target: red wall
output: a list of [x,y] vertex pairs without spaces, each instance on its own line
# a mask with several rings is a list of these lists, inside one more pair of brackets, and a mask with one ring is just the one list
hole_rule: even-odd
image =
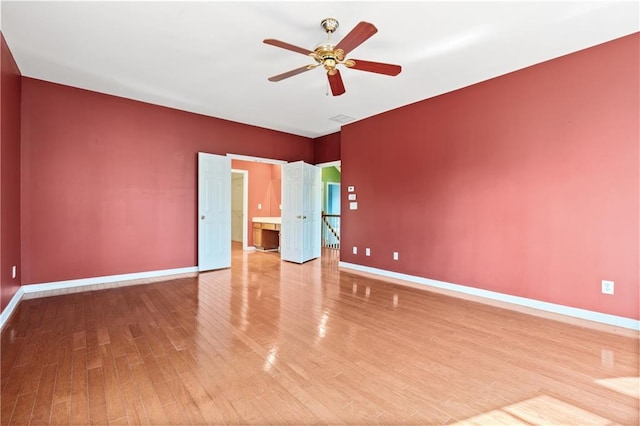
[[314,164],[319,164],[341,160],[340,151],[341,132],[337,132],[314,139]]
[[[0,32],[1,68],[0,97],[1,106],[0,157],[0,210],[1,214],[0,229],[0,309],[4,309],[21,284],[22,271],[20,269],[21,254],[20,247],[20,121],[21,75],[3,35]],[[11,273],[13,264],[17,267],[17,275],[14,280]]]
[[27,78],[23,78],[22,97],[22,225],[23,283],[27,284],[194,266],[197,262],[196,207],[197,151],[219,154],[231,153],[292,161],[313,161],[312,140],[306,138]]
[[[248,228],[248,245],[253,246],[252,218],[255,217],[281,216],[280,206],[281,200],[281,166],[273,164],[248,161],[243,161],[234,159],[232,162],[232,169],[248,170],[248,215],[247,222]],[[262,204],[262,209],[258,209],[258,204]]]
[[[638,319],[639,253],[639,34],[633,35],[345,126],[341,134],[342,183],[355,186],[360,210],[343,210],[342,261],[626,317]],[[603,279],[615,280],[615,296],[601,295],[600,283]],[[392,251],[399,251],[400,260],[392,261]],[[371,247],[371,257],[364,257],[364,247]],[[359,246],[359,255],[350,254],[353,245]]]

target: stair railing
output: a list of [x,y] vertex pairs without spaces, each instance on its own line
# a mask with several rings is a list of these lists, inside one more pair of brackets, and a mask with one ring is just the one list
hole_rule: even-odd
[[340,248],[340,215],[332,214],[327,214],[323,212],[322,215],[322,246],[327,248],[338,249]]

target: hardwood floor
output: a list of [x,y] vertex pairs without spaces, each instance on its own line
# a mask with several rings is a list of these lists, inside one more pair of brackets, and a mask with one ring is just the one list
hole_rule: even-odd
[[245,253],[234,248],[232,268],[185,279],[22,301],[1,335],[1,424],[447,424],[639,424],[638,339],[594,330],[338,271],[336,252],[327,251],[321,259],[300,266],[280,261],[277,253]]

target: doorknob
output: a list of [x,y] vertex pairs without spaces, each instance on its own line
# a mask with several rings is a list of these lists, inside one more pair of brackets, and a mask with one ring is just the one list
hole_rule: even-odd
[[303,215],[303,219],[306,219],[308,217],[304,216]]
[[301,219],[301,216],[299,215],[295,217],[298,219]]
[[203,214],[201,217],[201,220],[204,220],[205,218],[205,217]]

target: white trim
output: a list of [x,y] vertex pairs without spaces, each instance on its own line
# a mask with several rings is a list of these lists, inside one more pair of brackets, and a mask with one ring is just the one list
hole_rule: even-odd
[[572,317],[633,330],[640,331],[640,321],[633,319],[562,305],[516,296],[435,280],[356,264],[340,261],[338,267],[378,275],[389,278],[401,280],[437,288],[503,302]]
[[334,166],[341,166],[341,160],[336,160],[338,161],[332,161],[323,163],[315,164],[318,167],[322,168]]
[[289,162],[282,160],[273,159],[258,157],[242,155],[228,153],[225,155],[233,159],[237,160],[254,162],[274,164],[286,164]]
[[198,273],[198,267],[185,267],[180,268],[114,275],[36,284],[30,284],[22,285],[18,290],[7,306],[0,315],[0,329],[2,329],[18,304],[23,299],[35,298],[76,292],[81,291],[87,291],[117,287],[145,284],[170,279],[173,275],[176,279],[180,276],[192,275]]
[[0,314],[0,330],[2,330],[5,324],[11,316],[13,312],[22,298],[24,293],[22,285],[18,289],[3,311]]
[[54,290],[97,285],[102,284],[107,284],[117,282],[146,279],[162,277],[173,275],[196,273],[198,272],[198,267],[190,267],[153,271],[134,273],[106,276],[71,280],[53,282],[38,284],[31,284],[22,286],[25,294]]

